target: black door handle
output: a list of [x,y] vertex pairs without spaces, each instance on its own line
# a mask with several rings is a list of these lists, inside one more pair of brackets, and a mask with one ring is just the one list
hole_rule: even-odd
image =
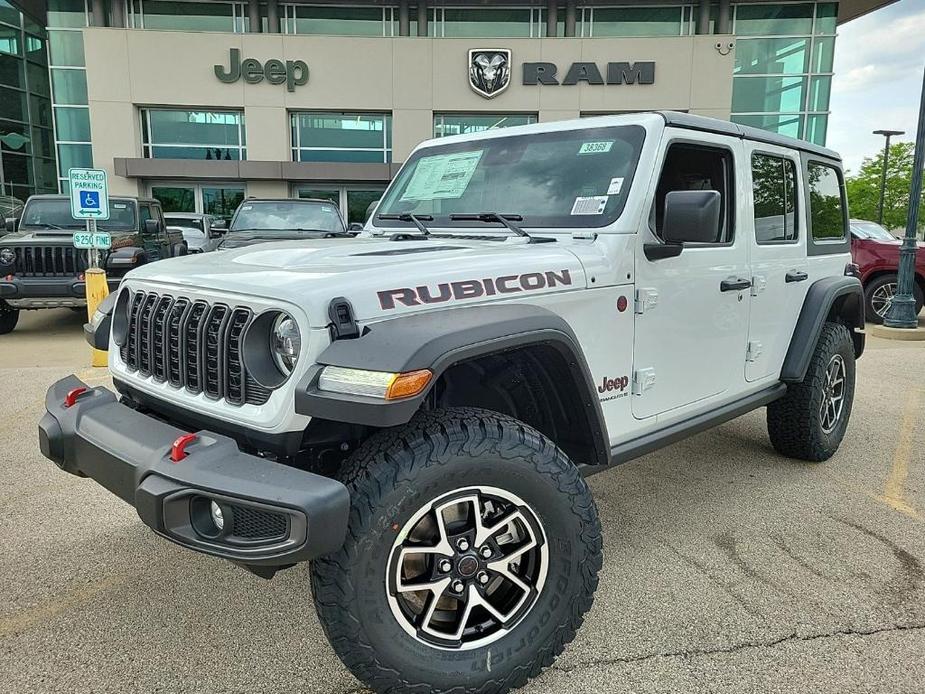
[[785,282],[789,283],[794,282],[800,282],[808,279],[808,273],[801,271],[795,271],[795,270],[787,273],[785,277]]
[[751,287],[752,283],[749,279],[741,278],[734,279],[729,279],[721,281],[720,288],[721,292],[734,291],[739,291],[747,289]]

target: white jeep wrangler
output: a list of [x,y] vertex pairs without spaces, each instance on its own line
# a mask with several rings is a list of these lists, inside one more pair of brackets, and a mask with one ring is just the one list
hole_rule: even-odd
[[377,691],[501,692],[521,685],[548,666],[574,636],[592,602],[602,562],[600,521],[584,478],[759,407],[766,407],[769,438],[781,455],[821,462],[835,453],[846,431],[854,396],[855,360],[864,349],[862,288],[850,263],[848,221],[839,157],[825,148],[721,121],[674,113],[650,113],[550,123],[426,142],[410,155],[358,239],[268,243],[225,253],[169,260],[134,270],[86,328],[92,345],[109,349],[109,368],[120,396],[67,377],[50,388],[40,430],[42,452],[66,471],[92,478],[129,503],[155,532],[185,547],[229,559],[263,576],[308,559],[318,615],[336,653],[362,682]]

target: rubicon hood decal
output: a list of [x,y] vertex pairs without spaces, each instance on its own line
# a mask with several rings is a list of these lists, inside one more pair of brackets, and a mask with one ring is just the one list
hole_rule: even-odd
[[384,290],[377,292],[380,307],[384,310],[396,309],[396,304],[411,306],[441,303],[453,300],[472,299],[500,294],[512,294],[549,288],[561,285],[568,286],[572,284],[572,279],[568,268],[557,271],[547,271],[510,275],[504,275],[492,278],[476,279],[437,283],[436,286],[425,285]]

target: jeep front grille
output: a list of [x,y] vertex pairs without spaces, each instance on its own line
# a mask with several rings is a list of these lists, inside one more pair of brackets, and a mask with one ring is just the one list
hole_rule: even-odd
[[244,307],[230,307],[222,303],[209,304],[205,301],[136,291],[128,304],[128,329],[126,341],[120,350],[121,358],[130,370],[195,394],[203,393],[211,399],[223,399],[234,405],[248,404],[263,405],[269,398],[272,391],[257,384],[245,369],[242,356],[244,334],[253,317],[251,310]]
[[73,277],[87,270],[87,258],[86,253],[71,246],[41,245],[43,246],[13,246],[15,256],[14,265],[14,274],[20,277]]

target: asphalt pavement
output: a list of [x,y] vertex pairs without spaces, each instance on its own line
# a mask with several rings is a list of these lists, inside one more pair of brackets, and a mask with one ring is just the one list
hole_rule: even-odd
[[[857,395],[848,434],[837,456],[821,465],[792,462],[775,454],[767,439],[762,410],[590,479],[604,528],[604,566],[597,598],[578,637],[554,665],[522,691],[532,693],[609,692],[924,692],[925,684],[925,344],[872,340],[858,367]],[[107,383],[106,370],[88,368],[89,354],[79,329],[84,317],[66,310],[25,314],[20,328],[0,343],[0,692],[312,692],[338,694],[364,691],[328,647],[312,608],[307,568],[300,565],[266,582],[222,561],[185,551],[149,533],[132,509],[97,485],[62,473],[39,453],[36,432],[46,388],[54,380],[74,371],[94,385]]]

